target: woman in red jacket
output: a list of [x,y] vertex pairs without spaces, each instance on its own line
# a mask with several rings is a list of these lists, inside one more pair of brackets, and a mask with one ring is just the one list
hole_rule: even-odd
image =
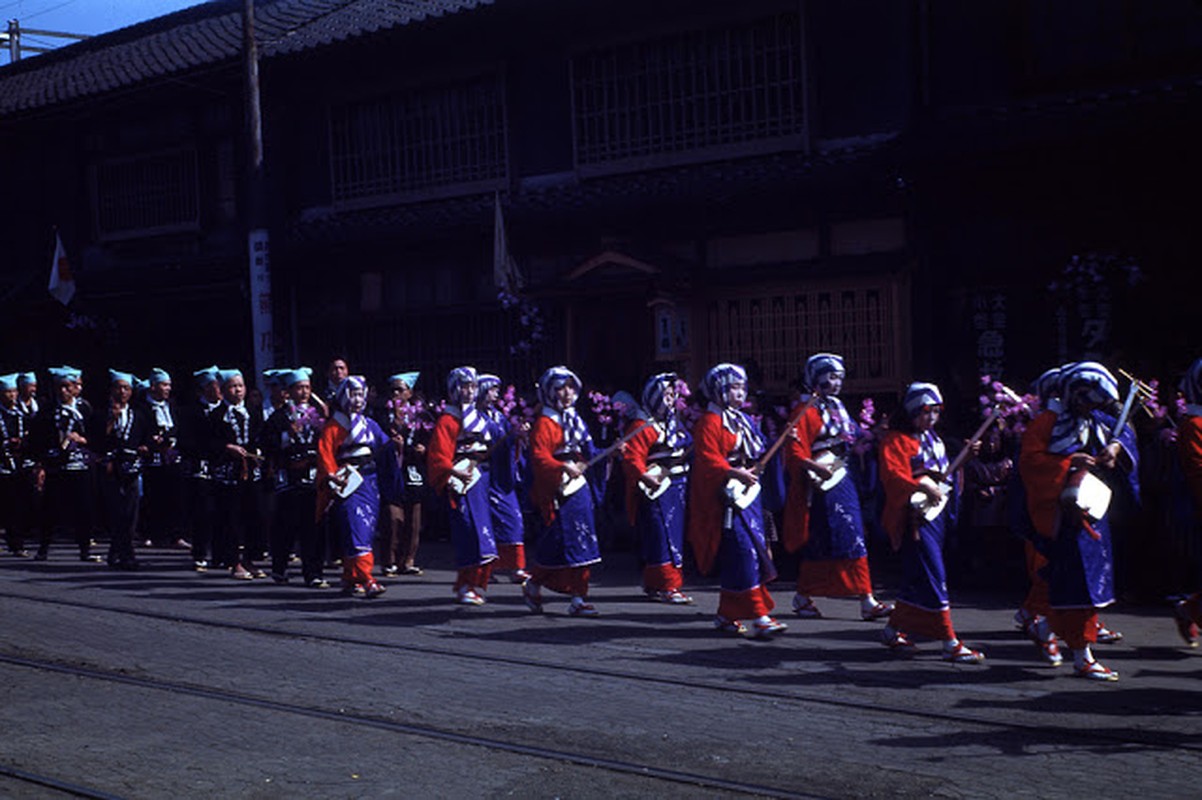
[[[767,450],[762,434],[742,409],[747,397],[747,376],[742,366],[726,363],[713,367],[703,378],[702,389],[710,404],[693,429],[695,452],[689,490],[690,517],[688,533],[699,570],[708,574],[717,562],[720,579],[720,600],[714,624],[719,631],[740,634],[748,632],[741,619],[752,619],[755,636],[766,639],[784,631],[786,626],[769,616],[775,604],[766,587],[777,575],[765,538],[755,462]],[[756,494],[751,502],[741,509],[727,490],[728,482]]]
[[[957,636],[952,623],[943,555],[943,548],[947,534],[954,526],[955,488],[947,489],[951,496],[946,496],[938,484],[953,476],[946,476],[949,462],[943,440],[933,431],[944,406],[939,388],[932,383],[912,383],[903,396],[899,428],[885,433],[880,450],[880,474],[885,493],[885,505],[882,522],[894,549],[901,552],[906,581],[883,633],[883,641],[890,649],[900,653],[914,652],[911,634],[943,641],[942,659],[956,663],[975,664],[985,661],[983,654],[964,645]],[[910,502],[916,494],[921,494],[931,503],[947,502],[933,519],[927,520]]]

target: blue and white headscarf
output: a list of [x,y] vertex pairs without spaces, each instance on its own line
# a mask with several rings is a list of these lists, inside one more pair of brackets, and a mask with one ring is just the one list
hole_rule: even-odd
[[488,428],[486,418],[479,413],[474,400],[465,405],[460,405],[458,398],[460,388],[465,385],[478,382],[478,374],[475,368],[470,366],[463,366],[451,370],[447,378],[447,386],[449,401],[445,411],[460,420],[459,439],[474,438],[485,434]]
[[803,377],[807,387],[815,392],[822,376],[829,372],[837,372],[845,375],[846,371],[843,358],[839,355],[831,353],[819,353],[809,357],[805,364]]
[[701,387],[704,394],[710,401],[710,410],[721,415],[724,427],[736,436],[736,441],[734,454],[749,460],[757,458],[765,451],[766,445],[763,435],[741,408],[735,408],[731,392],[733,386],[738,383],[747,384],[746,370],[737,364],[722,363],[711,368],[703,378]]
[[1059,396],[1059,385],[1062,369],[1061,367],[1054,367],[1043,372],[1032,384],[1033,391],[1039,399],[1042,406],[1046,409],[1050,400]]
[[1181,382],[1180,387],[1187,404],[1187,412],[1192,416],[1202,416],[1202,357],[1192,364],[1185,374]]
[[944,401],[938,386],[932,383],[916,382],[911,384],[906,388],[902,401],[902,405],[908,416],[912,418],[918,415],[927,406],[942,406]]
[[922,468],[946,474],[949,464],[945,446],[942,440],[934,431],[923,431],[919,436],[919,458]]
[[680,423],[675,405],[666,402],[665,393],[668,389],[674,387],[679,378],[675,373],[659,373],[649,378],[643,387],[641,400],[643,408],[650,418],[661,424],[663,431],[663,444],[672,449],[684,446],[689,438],[689,434]]
[[1059,386],[1061,405],[1054,424],[1048,448],[1049,452],[1061,455],[1070,455],[1094,445],[1104,446],[1110,434],[1097,416],[1091,413],[1081,414],[1074,413],[1072,399],[1075,394],[1083,393],[1090,402],[1100,404],[1119,401],[1118,383],[1112,374],[1102,365],[1096,362],[1080,362],[1062,370]]
[[552,367],[545,371],[538,381],[538,393],[542,406],[542,414],[556,421],[563,428],[564,442],[561,452],[581,452],[585,444],[591,440],[586,426],[574,406],[563,410],[557,407],[556,391],[563,386],[569,384],[573,386],[578,396],[583,386],[578,376],[564,365]]
[[335,414],[335,420],[348,431],[347,437],[343,444],[343,450],[349,445],[363,445],[370,444],[371,437],[366,417],[361,411],[354,413],[351,409],[350,393],[352,389],[362,389],[366,395],[367,381],[363,376],[348,376],[339,383],[334,396],[334,404],[338,410]]
[[485,396],[489,390],[501,386],[501,379],[496,375],[485,373],[479,373],[477,376],[478,391],[477,396],[477,402]]
[[747,384],[747,374],[743,367],[730,363],[721,363],[711,368],[702,379],[701,389],[709,401],[725,409],[732,403],[729,395],[731,388],[737,383]]
[[476,368],[469,366],[463,366],[451,370],[448,374],[447,381],[447,390],[449,399],[457,403],[458,390],[465,384],[470,383],[477,382],[478,378]]
[[856,428],[845,406],[839,397],[832,395],[827,396],[818,396],[814,403],[822,422],[822,427],[812,445],[812,450],[824,450],[852,440],[856,432]]

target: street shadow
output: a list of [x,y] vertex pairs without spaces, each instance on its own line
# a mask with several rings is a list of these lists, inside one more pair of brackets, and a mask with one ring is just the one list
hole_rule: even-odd
[[985,724],[991,728],[986,731],[962,730],[930,736],[892,736],[868,740],[874,746],[933,752],[941,755],[914,755],[917,760],[938,761],[965,749],[984,750],[1007,756],[1036,756],[1042,761],[1048,757],[1049,748],[1062,753],[1066,746],[1080,752],[1096,755],[1127,754],[1142,750],[1163,751],[1171,749],[1195,750],[1199,749],[1196,734],[1159,730],[1154,732],[1121,727],[1101,728],[1094,726],[1085,729],[1039,728],[1024,726],[1019,729],[1006,729],[1003,724]]

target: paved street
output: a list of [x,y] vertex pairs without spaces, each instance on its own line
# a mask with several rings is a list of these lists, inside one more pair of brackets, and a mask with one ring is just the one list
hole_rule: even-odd
[[[185,552],[145,552],[146,569],[131,575],[76,561],[64,545],[44,563],[0,558],[0,679],[4,684],[0,796],[69,797],[47,784],[58,782],[88,797],[714,797],[755,795],[817,797],[1180,797],[1196,795],[1199,776],[1202,655],[1181,647],[1164,608],[1119,608],[1104,615],[1127,639],[1098,652],[1123,678],[1117,685],[1094,685],[1043,665],[1010,623],[1016,598],[1002,592],[960,598],[953,615],[964,639],[989,655],[984,666],[949,666],[931,643],[913,660],[895,660],[877,641],[879,625],[860,622],[854,602],[823,601],[827,620],[789,620],[790,632],[774,643],[724,638],[709,627],[717,592],[712,585],[694,586],[695,607],[666,607],[642,599],[630,554],[614,553],[594,577],[599,620],[569,619],[565,603],[551,600],[543,617],[528,614],[514,584],[495,584],[487,607],[466,609],[451,605],[450,547],[436,542],[423,548],[425,577],[390,580],[388,594],[371,602],[261,581],[250,584],[189,571]],[[790,587],[776,586],[776,601],[787,608]]]

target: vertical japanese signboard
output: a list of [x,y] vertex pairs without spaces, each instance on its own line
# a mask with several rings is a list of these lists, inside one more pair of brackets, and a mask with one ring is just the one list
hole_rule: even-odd
[[264,370],[274,367],[274,340],[268,230],[256,229],[249,232],[248,237],[250,269],[250,290],[252,325],[254,370],[255,374],[254,383],[258,384]]

